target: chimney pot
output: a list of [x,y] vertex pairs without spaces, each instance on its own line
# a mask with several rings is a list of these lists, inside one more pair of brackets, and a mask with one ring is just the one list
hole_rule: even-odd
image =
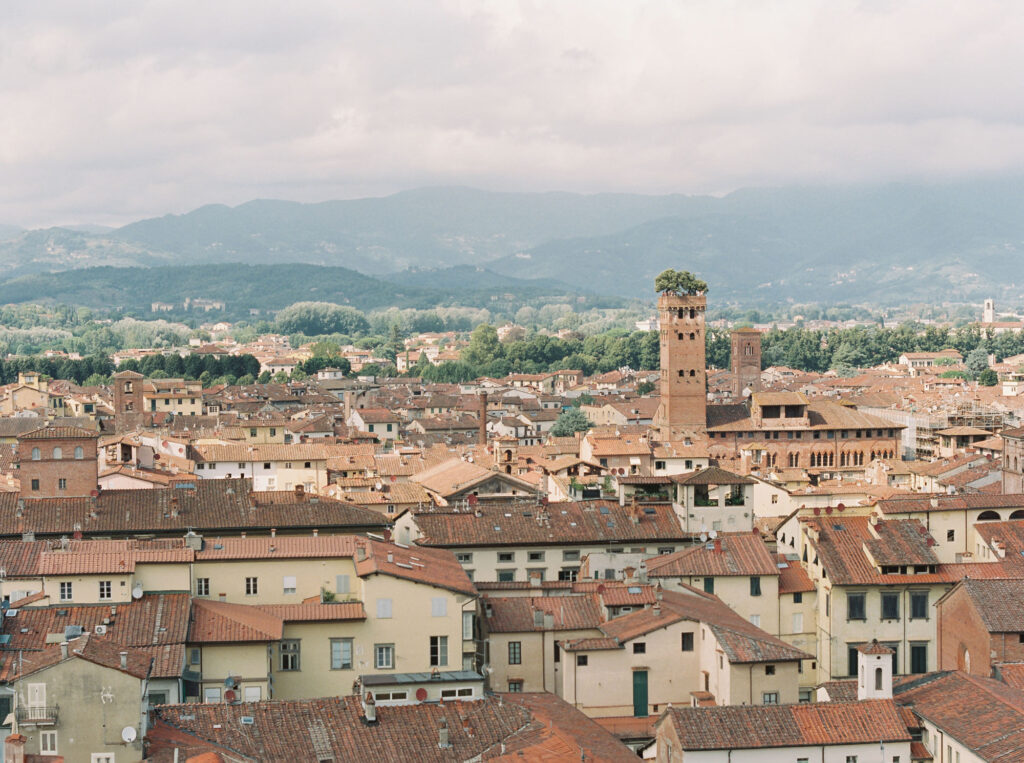
[[68,653],[69,645],[67,641],[62,641],[60,644],[61,659],[67,659]]
[[126,651],[119,652],[120,662],[121,669],[125,669],[127,666],[127,662],[128,652]]

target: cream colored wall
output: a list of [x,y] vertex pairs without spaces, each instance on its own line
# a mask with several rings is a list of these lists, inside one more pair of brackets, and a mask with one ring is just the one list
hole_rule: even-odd
[[[821,654],[821,681],[847,676],[848,644],[869,642],[873,639],[886,643],[899,643],[897,675],[910,672],[910,642],[928,642],[928,671],[935,671],[937,663],[937,618],[934,604],[946,591],[946,584],[926,584],[877,587],[851,586],[833,586],[831,608],[831,633],[822,632],[819,638],[822,645],[831,644],[830,655]],[[900,620],[880,620],[881,590],[900,592]],[[909,591],[927,590],[929,594],[928,619],[910,619]],[[847,592],[864,592],[867,621],[847,620]],[[820,605],[819,621],[824,624],[824,606]]]
[[[475,581],[493,582],[498,580],[498,571],[514,570],[514,580],[522,582],[528,580],[528,571],[540,569],[544,571],[544,580],[551,581],[558,580],[558,574],[564,568],[579,568],[582,558],[592,553],[603,554],[614,548],[621,549],[623,553],[632,553],[635,548],[637,553],[653,556],[659,553],[658,548],[670,548],[677,550],[683,547],[680,541],[651,542],[640,541],[597,544],[553,546],[512,546],[505,548],[484,548],[450,549],[458,556],[465,553],[473,554],[470,562],[459,562]],[[498,562],[498,554],[513,553],[513,562]],[[530,561],[529,556],[531,552],[544,553],[543,561]],[[564,552],[578,552],[578,559],[564,559]],[[408,540],[399,532],[398,541],[404,543]]]
[[[677,740],[673,745],[673,756],[670,763],[766,763],[794,762],[801,758],[805,758],[816,763],[848,763],[851,757],[858,761],[879,761],[880,749],[878,743],[864,744],[793,747],[780,747],[756,749],[736,749],[681,752]],[[902,762],[910,761],[910,742],[885,744],[885,761],[898,760]],[[659,744],[657,762],[669,763]],[[934,763],[941,763],[937,757]]]
[[[223,593],[227,602],[246,604],[300,604],[304,599],[320,595],[322,588],[336,593],[336,575],[349,575],[350,594],[339,596],[337,600],[360,600],[363,587],[356,573],[352,558],[341,557],[336,558],[286,558],[271,560],[218,560],[195,562],[193,566],[191,590],[195,592],[197,578],[208,578],[210,582],[210,599],[217,600]],[[246,596],[245,581],[246,577],[256,577],[258,581],[258,595]],[[294,576],[296,580],[296,593],[285,594],[283,588],[284,576]]]
[[[229,676],[240,678],[238,693],[239,698],[244,698],[244,688],[248,686],[260,686],[262,699],[269,699],[269,687],[270,663],[266,643],[238,643],[236,644],[214,644],[201,646],[201,665],[187,665],[187,669],[200,671],[202,675],[200,701],[203,697],[203,690],[207,687],[219,687],[222,691],[226,688],[223,681]],[[186,661],[191,653],[187,652]]]
[[[493,671],[487,678],[493,691],[506,691],[509,679],[523,680],[522,692],[545,691],[555,693],[564,660],[573,655],[562,652],[560,662],[556,664],[554,660],[554,643],[561,641],[582,638],[602,637],[602,633],[595,628],[582,630],[509,633],[492,634],[489,640],[490,660],[489,664]],[[508,665],[508,644],[515,641],[521,642],[521,665]]]
[[17,685],[17,705],[27,706],[28,684],[41,683],[46,684],[46,702],[48,706],[59,705],[58,723],[52,727],[21,726],[19,731],[29,737],[25,753],[40,754],[40,730],[56,731],[58,736],[57,752],[68,763],[90,763],[92,753],[113,753],[120,762],[141,759],[141,740],[126,746],[121,739],[121,730],[129,725],[137,731],[137,741],[142,739],[141,717],[142,680],[116,670],[101,667],[85,660],[74,657],[20,680]]
[[[750,592],[750,576],[714,576],[714,594],[745,619],[750,621],[752,615],[759,615],[759,627],[771,634],[778,635],[780,625],[779,616],[778,575],[760,576],[761,596],[752,596]],[[670,590],[681,583],[703,590],[704,576],[682,576],[669,578],[657,578]]]
[[[575,658],[580,652],[564,654],[560,695],[588,715],[594,717],[633,715],[633,669],[645,669],[648,673],[648,710],[654,716],[668,703],[689,705],[691,692],[702,688],[699,624],[689,621],[683,621],[625,643],[621,649],[588,651],[588,666],[577,667]],[[681,635],[684,631],[694,633],[695,647],[692,652],[681,652]],[[634,654],[632,645],[638,641],[646,644],[645,654]]]
[[[811,591],[802,593],[802,603],[795,605],[792,593],[779,595],[779,610],[780,638],[795,647],[813,655],[817,655],[817,592]],[[811,661],[804,661],[804,671],[800,676],[800,687],[810,687],[819,684],[817,668],[811,669]],[[793,616],[796,612],[802,615],[802,630],[794,631]]]
[[184,563],[175,564],[136,564],[134,578],[134,582],[142,584],[144,591],[189,591],[191,587],[189,564]]
[[[767,692],[778,692],[779,704],[793,704],[799,701],[799,685],[801,677],[796,662],[778,662],[729,665],[729,695],[721,697],[721,703],[735,705],[744,704],[763,705],[763,695]],[[768,666],[774,667],[775,671],[774,675],[767,675]]]
[[[451,592],[396,579],[379,577],[367,585],[365,605],[367,620],[318,623],[293,622],[285,624],[284,639],[301,639],[299,671],[281,671],[279,645],[274,644],[274,697],[282,699],[334,695],[351,693],[352,684],[359,675],[423,672],[430,672],[430,636],[448,636],[447,665],[437,666],[440,671],[457,671],[462,669],[462,606],[472,609],[472,599]],[[353,668],[349,670],[331,670],[330,665],[330,642],[332,638],[353,638]],[[379,670],[374,667],[374,648],[376,644],[394,644],[394,669]],[[377,598],[392,598],[392,618],[376,618]],[[431,599],[436,596],[446,598],[446,616],[433,617]]]
[[[131,601],[131,593],[133,586],[133,575],[104,575],[70,576],[56,576],[44,578],[43,589],[52,604],[83,604],[106,603],[116,604]],[[99,600],[99,581],[111,581],[111,599]],[[72,582],[72,600],[60,600],[60,582]]]

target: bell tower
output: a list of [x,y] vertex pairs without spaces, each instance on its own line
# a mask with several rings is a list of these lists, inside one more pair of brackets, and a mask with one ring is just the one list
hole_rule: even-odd
[[733,396],[736,401],[742,401],[744,390],[748,390],[752,393],[761,391],[761,335],[756,329],[748,328],[740,328],[731,333],[731,367],[733,378]]
[[679,439],[685,431],[696,431],[706,429],[706,407],[707,403],[706,380],[705,324],[706,298],[704,294],[681,294],[663,291],[658,301],[660,333],[660,404],[653,423],[663,441]]

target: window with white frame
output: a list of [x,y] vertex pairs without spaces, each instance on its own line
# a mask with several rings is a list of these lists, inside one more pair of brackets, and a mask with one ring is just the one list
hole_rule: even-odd
[[40,753],[44,755],[56,755],[58,752],[58,733],[55,731],[41,731],[39,737],[39,741]]
[[70,601],[73,597],[73,589],[72,582],[68,581],[60,582],[59,591],[59,597],[60,601]]
[[99,581],[99,600],[108,600],[112,598],[112,582],[108,580],[106,581]]
[[205,687],[203,696],[204,698],[204,703],[210,704],[221,703],[221,687]]
[[248,596],[253,596],[258,595],[258,577],[245,577],[245,594]]
[[210,578],[196,578],[196,596],[209,596],[210,588]]
[[374,648],[374,663],[375,669],[394,669],[395,653],[394,644],[376,644]]
[[296,576],[283,576],[283,594],[296,594],[297,585]]
[[259,702],[261,699],[261,686],[245,686],[243,692],[244,702]]

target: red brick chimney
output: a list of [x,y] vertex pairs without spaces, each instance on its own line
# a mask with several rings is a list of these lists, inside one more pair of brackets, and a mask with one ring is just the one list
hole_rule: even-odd
[[20,734],[12,734],[6,737],[4,745],[4,763],[24,763],[25,757],[25,747],[27,743],[27,737]]

